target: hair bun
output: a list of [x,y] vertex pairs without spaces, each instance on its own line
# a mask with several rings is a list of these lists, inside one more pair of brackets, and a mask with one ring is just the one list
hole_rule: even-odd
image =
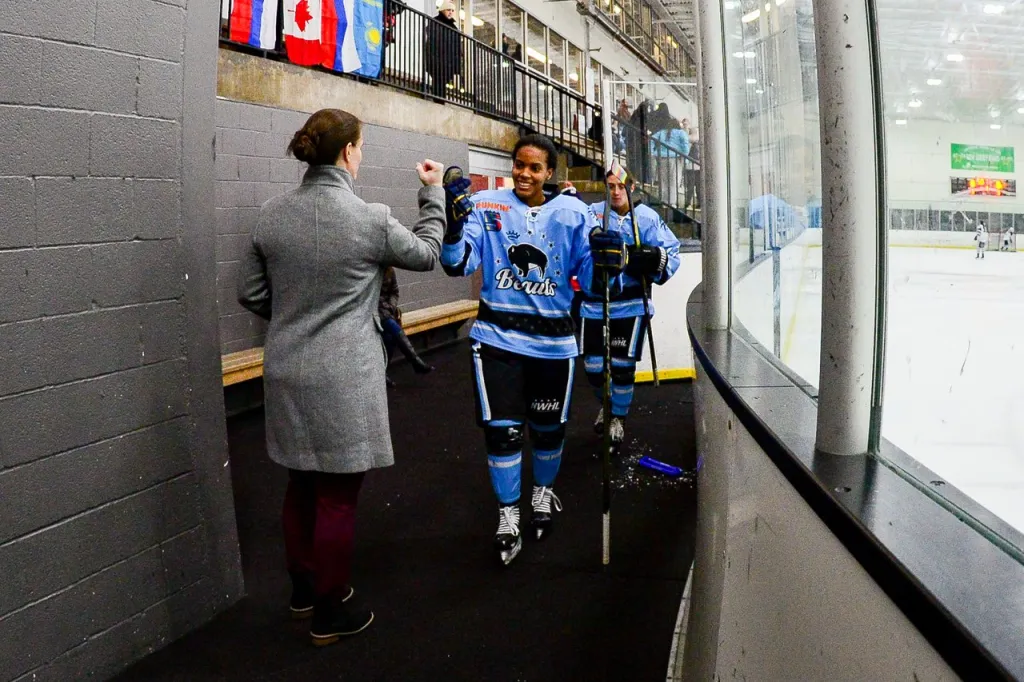
[[311,133],[304,128],[296,132],[289,146],[289,150],[296,159],[302,162],[311,163],[317,158],[317,149],[319,140],[314,138],[319,138],[318,133]]

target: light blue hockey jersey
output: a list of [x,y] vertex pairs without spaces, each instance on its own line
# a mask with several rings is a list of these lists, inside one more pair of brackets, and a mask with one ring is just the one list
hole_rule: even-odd
[[483,277],[477,320],[469,336],[482,343],[530,357],[563,359],[578,356],[574,322],[569,313],[574,294],[570,280],[575,275],[585,291],[590,289],[593,273],[593,264],[589,247],[589,233],[596,224],[588,206],[572,196],[556,195],[540,206],[531,208],[522,202],[511,189],[481,191],[473,196],[475,207],[466,222],[462,239],[458,243],[442,245],[441,263],[450,276],[466,276],[481,268]]
[[[666,266],[654,283],[663,284],[676,272],[680,263],[678,240],[655,211],[646,205],[637,205],[633,208],[638,222],[641,242],[648,246],[656,246],[666,250],[667,256]],[[609,311],[610,318],[623,318],[643,315],[642,286],[639,280],[625,273],[621,277],[621,290],[612,296]],[[622,216],[612,209],[609,216],[608,229],[622,234],[626,245],[635,244],[632,223],[629,214]],[[601,319],[603,315],[603,304],[601,298],[587,295],[581,304],[581,316],[590,319]],[[597,224],[602,226],[605,207],[605,201],[591,205],[590,209]],[[654,303],[650,300],[649,305],[650,315],[654,315]]]

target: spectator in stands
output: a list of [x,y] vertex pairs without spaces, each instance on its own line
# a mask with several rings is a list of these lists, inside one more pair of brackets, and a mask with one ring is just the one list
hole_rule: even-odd
[[624,152],[627,148],[626,141],[626,128],[631,115],[630,108],[627,100],[624,98],[619,101],[615,119],[614,118],[615,128],[615,135],[613,139],[615,146],[614,153],[619,154]]
[[701,157],[700,152],[699,130],[692,126],[689,130],[690,145],[689,160],[686,165],[685,192],[683,202],[683,210],[697,210],[700,206],[700,175],[701,171],[700,162]]
[[502,53],[518,61],[522,61],[522,49],[519,43],[507,35],[502,35]]
[[[683,160],[690,150],[690,142],[687,132],[681,129],[677,120],[669,116],[664,122],[664,127],[653,133],[650,144],[651,148],[650,153],[656,164],[661,201],[671,207],[680,207],[678,189],[683,177]],[[667,106],[663,104],[665,108],[663,113],[667,114]]]
[[287,150],[309,166],[299,187],[263,204],[242,263],[237,298],[245,308],[268,320],[264,364],[265,410],[268,455],[290,471],[283,512],[285,550],[293,587],[290,610],[296,618],[312,616],[312,643],[325,646],[372,623],[373,613],[359,604],[349,583],[357,497],[366,471],[393,464],[380,321],[375,314],[385,266],[431,271],[439,258],[445,211],[441,164],[428,160],[419,163],[419,218],[411,231],[392,217],[388,206],[366,203],[353,192],[363,154],[361,124],[354,115],[335,108],[315,112],[294,135]]
[[435,18],[427,22],[424,46],[424,60],[427,73],[431,76],[431,91],[433,95],[443,98],[448,95],[448,87],[456,75],[462,71],[462,37],[455,18],[455,4],[450,0],[445,0]]
[[[412,365],[415,372],[421,374],[425,374],[433,371],[434,367],[426,363],[417,353],[403,329],[401,322],[401,311],[398,304],[399,294],[399,287],[394,268],[390,266],[385,268],[378,303],[378,312],[383,328],[383,338],[389,362],[396,348],[400,349]],[[393,381],[386,375],[386,383],[389,387],[394,385]]]

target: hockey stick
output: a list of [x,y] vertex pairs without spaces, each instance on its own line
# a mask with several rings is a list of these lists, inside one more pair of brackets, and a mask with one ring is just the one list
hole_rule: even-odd
[[[610,519],[611,497],[611,437],[610,433],[611,413],[611,357],[610,334],[610,277],[608,271],[604,269],[602,318],[603,326],[603,384],[602,407],[603,429],[602,478],[602,564],[606,566],[610,564]],[[605,208],[602,218],[602,230],[606,233],[609,227],[610,190],[606,182]]]
[[[642,292],[642,297],[644,316],[647,323],[647,333],[653,373],[653,384],[655,388],[659,386],[658,370],[653,333],[653,326],[649,306],[649,296],[648,281],[646,276],[640,276]],[[629,181],[624,185],[627,198],[635,245],[639,248],[642,244],[639,229],[634,210]]]

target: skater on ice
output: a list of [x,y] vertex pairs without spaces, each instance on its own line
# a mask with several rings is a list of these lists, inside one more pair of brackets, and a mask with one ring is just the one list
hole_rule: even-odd
[[976,259],[980,258],[984,260],[987,241],[987,231],[983,223],[979,219],[974,238],[976,242]]
[[[612,209],[608,221],[608,231],[622,235],[628,253],[626,269],[621,279],[622,290],[612,297],[609,308],[611,357],[611,418],[608,429],[614,453],[624,440],[624,425],[632,402],[637,362],[641,359],[645,336],[650,321],[644,315],[644,284],[665,284],[679,268],[679,241],[656,212],[646,205],[633,206],[640,242],[636,244],[626,185],[612,171],[605,176]],[[584,296],[581,306],[582,328],[581,347],[586,375],[600,404],[603,390],[604,348],[602,329],[602,297],[594,294]],[[602,224],[606,202],[599,202],[590,207],[598,224]],[[594,430],[603,434],[604,416],[602,407],[594,423]],[[653,317],[654,311],[653,302],[649,302],[649,313]]]
[[444,177],[449,216],[440,261],[449,276],[468,276],[480,269],[484,274],[477,319],[470,333],[477,423],[483,428],[491,482],[500,506],[495,548],[507,566],[521,550],[520,497],[522,457],[528,432],[533,454],[533,479],[530,526],[539,540],[552,529],[553,512],[562,510],[553,489],[560,464],[569,412],[577,344],[570,310],[574,293],[570,281],[574,275],[583,289],[603,291],[604,271],[622,259],[622,236],[602,233],[585,203],[572,196],[543,190],[556,169],[557,155],[552,141],[540,135],[527,135],[518,141],[512,152],[514,189],[487,190],[468,196],[470,181],[456,168],[450,168]]
[[1014,232],[1014,227],[1010,227],[1003,233],[1002,240],[1001,251],[1011,251],[1012,246],[1013,242]]

